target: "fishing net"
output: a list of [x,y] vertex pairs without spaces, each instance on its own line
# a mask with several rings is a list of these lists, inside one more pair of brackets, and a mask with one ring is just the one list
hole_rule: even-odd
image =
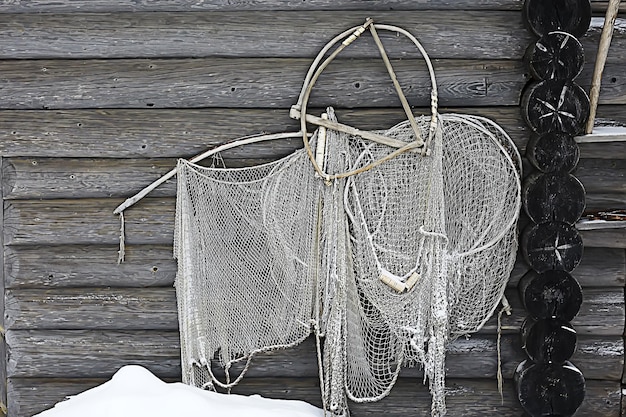
[[310,174],[310,164],[304,152],[298,152],[288,157],[265,165],[239,169],[206,168],[180,160],[178,166],[178,187],[174,253],[178,261],[178,272],[176,284],[183,355],[184,380],[198,386],[219,382],[211,373],[210,362],[215,356],[223,367],[228,367],[259,352],[297,344],[310,334],[316,284],[315,269],[317,217],[316,196],[319,192],[319,182]]
[[[516,256],[516,223],[520,206],[520,160],[514,145],[497,124],[473,115],[437,115],[434,76],[427,56],[415,38],[408,34],[425,56],[433,84],[432,115],[410,119],[385,131],[363,132],[341,125],[330,108],[327,120],[306,115],[306,102],[317,77],[338,51],[320,65],[321,58],[335,42],[372,27],[408,33],[392,26],[367,24],[339,35],[322,50],[307,75],[300,99],[291,114],[301,118],[305,148],[273,163],[240,169],[206,168],[179,161],[175,245],[179,268],[176,282],[180,324],[184,381],[199,386],[233,386],[243,377],[253,355],[269,350],[294,346],[313,333],[323,348],[318,350],[324,408],[338,415],[347,414],[347,398],[357,402],[376,401],[389,394],[403,365],[422,365],[432,394],[432,416],[445,415],[445,348],[453,338],[477,331],[492,314],[502,296]],[[214,358],[226,370],[225,380],[220,382],[210,367]],[[306,120],[321,125],[310,141],[306,133]],[[236,362],[245,362],[243,370],[234,380],[228,371]]]

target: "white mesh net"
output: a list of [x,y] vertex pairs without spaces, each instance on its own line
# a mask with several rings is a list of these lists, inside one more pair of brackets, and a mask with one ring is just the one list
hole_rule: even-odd
[[[338,415],[347,412],[346,396],[355,401],[377,401],[389,393],[403,365],[422,364],[433,396],[432,416],[445,415],[445,346],[454,337],[477,331],[492,314],[502,295],[516,255],[516,224],[520,202],[519,158],[506,135],[489,122],[468,116],[443,115],[430,145],[430,156],[408,151],[366,172],[326,184],[314,174],[306,153],[302,150],[271,164],[241,169],[208,169],[180,161],[175,248],[179,264],[177,284],[184,380],[202,387],[217,383],[227,387],[239,379],[217,382],[209,365],[216,354],[223,368],[265,350],[296,345],[316,328],[318,336],[324,336],[322,395],[327,408]],[[343,172],[363,167],[390,153],[389,147],[343,133],[328,130],[325,172]],[[380,133],[408,143],[414,140],[414,133],[407,122]],[[430,118],[417,118],[423,137],[428,137]]]
[[320,184],[310,173],[310,163],[302,151],[276,162],[251,168],[235,169],[204,168],[181,160],[178,165],[178,193],[176,213],[175,252],[179,267],[176,283],[182,345],[184,380],[198,386],[218,382],[210,374],[210,361],[216,356],[225,368],[258,352],[297,344],[310,334],[315,285],[315,265],[316,239],[312,234],[317,228],[316,194]]

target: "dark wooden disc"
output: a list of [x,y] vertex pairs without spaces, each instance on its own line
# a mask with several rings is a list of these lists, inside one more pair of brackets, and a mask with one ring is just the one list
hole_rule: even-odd
[[573,225],[581,216],[585,207],[585,191],[581,182],[571,174],[565,173],[533,173],[524,180],[522,195],[522,201],[527,214],[532,221],[539,224],[551,221],[563,222]]
[[531,268],[540,273],[550,270],[563,270],[570,272],[579,264],[583,253],[583,243],[580,235],[576,228],[565,223],[557,222],[549,222],[545,223],[532,225],[526,228],[522,235],[522,252],[527,262]]
[[530,269],[520,280],[518,288],[522,302],[528,314],[537,319],[549,319],[547,318],[559,319],[568,322],[572,320],[578,314],[583,299],[583,295],[581,287],[577,280],[570,274],[566,271],[550,270],[544,272],[540,274]]
[[531,416],[572,416],[578,409],[584,400],[586,389],[584,375],[570,361],[563,364],[541,364],[526,360],[519,365],[515,373],[516,389],[520,403],[526,412]]
[[531,164],[540,171],[545,172],[571,172],[578,164],[580,152],[579,147],[572,135],[555,132],[552,132],[541,135],[533,134],[528,143],[526,149],[526,156]]
[[578,38],[585,34],[590,25],[592,12],[590,0],[526,0],[524,6],[524,17],[530,30],[538,36],[542,36],[553,31],[561,31],[569,33]]
[[584,90],[578,85],[572,81],[554,80],[545,80],[540,82],[531,84],[525,91],[522,100],[521,108],[522,114],[527,124],[535,133],[542,134],[550,132],[560,132],[572,135],[577,135],[583,131],[590,112],[590,105],[589,98]]
[[559,31],[554,31],[544,35],[533,44],[530,45],[525,56],[525,61],[533,77],[538,80],[546,80],[550,79],[559,80],[574,80],[582,71],[585,61],[584,50],[581,43],[572,35],[568,33]]
[[538,320],[528,317],[521,326],[522,345],[529,358],[536,363],[562,363],[570,359],[576,349],[577,339],[576,330],[566,321],[555,319],[542,319]]

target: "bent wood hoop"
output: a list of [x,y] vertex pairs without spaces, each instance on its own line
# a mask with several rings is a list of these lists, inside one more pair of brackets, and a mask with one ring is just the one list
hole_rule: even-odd
[[[410,33],[399,27],[381,24],[374,24],[372,19],[367,19],[363,25],[351,28],[339,34],[322,48],[311,65],[306,75],[298,101],[291,109],[290,117],[300,120],[304,146],[316,172],[326,181],[351,176],[366,171],[391,159],[404,152],[420,148],[423,155],[428,153],[428,144],[431,140],[438,123],[437,108],[437,89],[433,66],[426,51],[417,39]],[[313,88],[322,72],[332,61],[335,57],[355,40],[368,29],[369,29],[378,48],[386,68],[390,76],[416,138],[414,142],[407,143],[398,141],[376,133],[363,131],[337,122],[330,122],[306,113],[308,101]],[[377,29],[395,32],[403,35],[413,42],[425,60],[429,72],[431,83],[431,120],[428,139],[424,142],[414,116],[397,80],[396,76],[381,41],[377,33]],[[356,170],[334,174],[327,174],[317,163],[307,135],[307,122],[358,136],[398,148],[386,156]],[[343,42],[322,62],[323,57],[339,41]]]

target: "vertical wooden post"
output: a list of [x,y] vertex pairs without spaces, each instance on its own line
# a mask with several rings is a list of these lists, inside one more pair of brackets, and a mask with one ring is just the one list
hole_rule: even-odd
[[0,157],[0,246],[1,250],[0,257],[0,356],[1,360],[0,367],[0,416],[4,416],[8,415],[7,406],[7,387],[8,383],[7,378],[7,351],[5,334],[6,330],[4,319],[5,301],[5,292],[4,259],[5,254],[4,247],[4,209],[3,186],[3,159],[5,158]]
[[611,42],[615,22],[619,9],[620,0],[610,0],[607,9],[604,22],[595,63],[590,92],[590,114],[585,131],[586,134],[591,134],[593,129],[598,104],[601,82],[602,75],[608,54],[609,47]]

